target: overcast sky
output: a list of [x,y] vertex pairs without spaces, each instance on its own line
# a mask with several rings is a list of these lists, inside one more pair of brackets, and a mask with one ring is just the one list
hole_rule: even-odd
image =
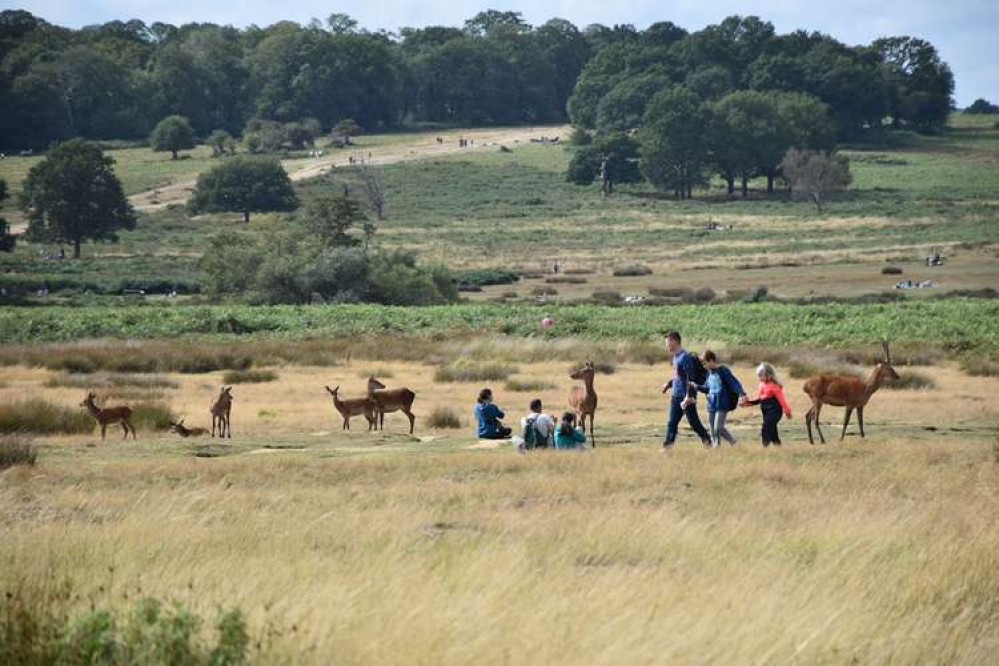
[[962,107],[981,96],[999,104],[999,0],[772,0],[756,3],[715,0],[520,0],[343,0],[339,2],[301,0],[285,3],[268,0],[242,0],[236,3],[205,0],[0,0],[0,9],[23,8],[53,23],[76,28],[83,25],[135,18],[151,23],[157,21],[179,24],[195,21],[244,26],[251,24],[266,25],[283,19],[303,23],[314,17],[323,18],[333,11],[351,14],[364,28],[396,30],[402,26],[448,25],[459,26],[466,19],[487,8],[521,11],[528,22],[537,25],[553,17],[567,18],[581,28],[591,23],[630,23],[641,29],[656,21],[669,20],[693,32],[733,14],[756,14],[773,23],[779,33],[800,28],[825,32],[849,44],[867,43],[882,35],[912,35],[930,40],[955,72],[957,104]]

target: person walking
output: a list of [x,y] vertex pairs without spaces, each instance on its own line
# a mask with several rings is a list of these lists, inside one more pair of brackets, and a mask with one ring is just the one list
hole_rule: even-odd
[[711,438],[702,423],[697,412],[696,389],[689,388],[689,382],[702,383],[697,369],[700,363],[694,355],[683,349],[681,336],[678,331],[672,330],[665,335],[667,351],[671,354],[673,374],[671,380],[660,387],[662,393],[671,392],[666,431],[662,444],[663,451],[671,449],[675,444],[681,418],[686,417],[688,423],[700,439],[705,447],[711,448]]

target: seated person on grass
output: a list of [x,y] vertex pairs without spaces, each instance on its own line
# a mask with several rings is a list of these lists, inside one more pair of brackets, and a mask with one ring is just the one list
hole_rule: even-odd
[[505,427],[500,420],[505,417],[505,413],[497,406],[493,404],[491,388],[484,388],[480,392],[477,402],[474,408],[474,415],[477,426],[476,435],[481,439],[505,439],[510,437],[512,431],[509,427]]

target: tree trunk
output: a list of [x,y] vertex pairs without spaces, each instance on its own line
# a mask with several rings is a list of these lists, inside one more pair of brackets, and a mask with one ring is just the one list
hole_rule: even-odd
[[250,212],[251,211],[248,210],[244,211],[244,223],[248,224],[250,220]]
[[172,160],[177,160],[178,158],[178,151],[174,149],[171,149],[172,155]]
[[687,188],[687,199],[692,199],[692,185],[688,183]]
[[748,179],[744,174],[741,179],[741,183],[742,197],[747,199],[748,195]]
[[767,173],[767,194],[773,194],[774,190],[774,173]]
[[73,255],[74,259],[79,259],[81,256],[81,243],[80,239],[74,239],[73,244],[74,242],[74,246]]
[[812,195],[817,207],[817,211],[821,213],[822,209],[821,201],[821,197],[819,193],[818,194],[817,192]]
[[727,185],[727,194],[730,196],[734,194],[735,188],[735,177],[732,175],[726,175],[725,177]]

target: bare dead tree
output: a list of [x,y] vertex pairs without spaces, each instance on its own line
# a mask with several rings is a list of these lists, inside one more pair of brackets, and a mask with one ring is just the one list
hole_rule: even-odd
[[366,205],[379,221],[384,220],[386,197],[384,183],[384,178],[381,169],[367,165],[361,165],[358,170],[361,184],[361,188]]

